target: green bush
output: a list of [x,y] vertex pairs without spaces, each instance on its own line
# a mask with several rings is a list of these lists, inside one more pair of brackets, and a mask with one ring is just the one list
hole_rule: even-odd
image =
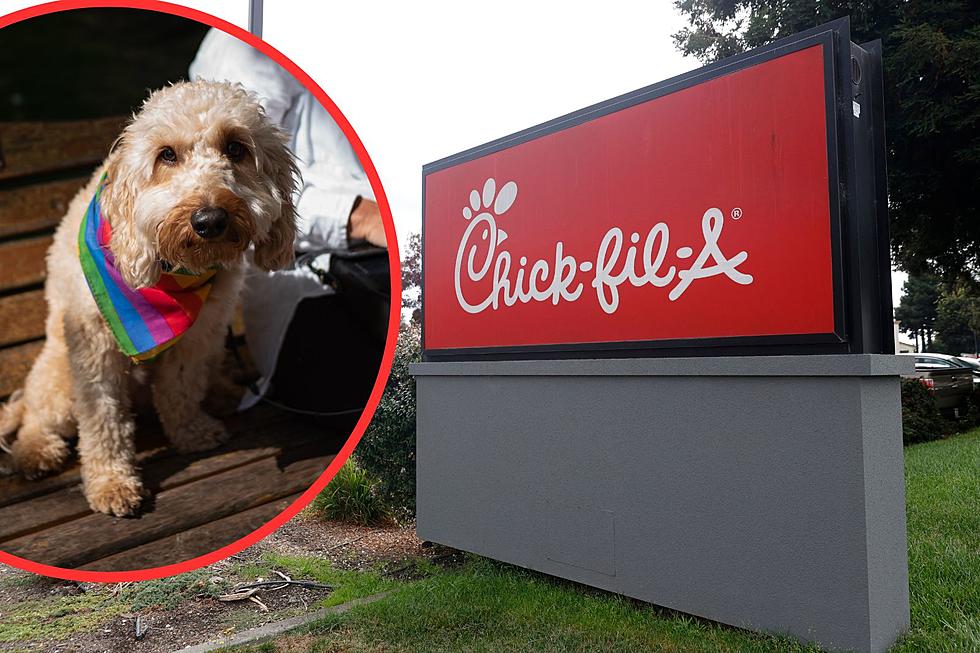
[[363,525],[370,525],[385,522],[389,517],[389,513],[377,490],[377,483],[369,474],[359,467],[354,459],[349,459],[340,469],[337,474],[310,505],[314,513],[324,518]]
[[409,374],[409,363],[421,361],[421,342],[419,326],[410,324],[401,327],[390,377],[375,414],[363,438],[357,448],[357,458],[360,465],[371,475],[379,480],[378,489],[386,504],[396,518],[403,521],[413,519],[415,512],[416,472],[416,402],[414,378]]
[[910,444],[943,438],[950,426],[939,412],[934,394],[917,379],[907,379],[903,378],[901,382],[901,393],[903,436],[903,443]]
[[956,431],[965,431],[980,427],[980,390],[975,390],[971,396],[966,414],[958,421]]

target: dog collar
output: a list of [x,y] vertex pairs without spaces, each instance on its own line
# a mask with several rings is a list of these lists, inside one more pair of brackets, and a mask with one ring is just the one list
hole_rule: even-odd
[[78,237],[79,257],[86,281],[100,311],[115,338],[120,350],[137,363],[149,362],[176,343],[194,322],[210,292],[216,269],[210,269],[201,274],[194,274],[182,269],[162,272],[156,284],[147,288],[133,289],[126,284],[119,273],[109,244],[111,240],[111,226],[102,213],[101,196],[108,179],[103,176],[82,220]]

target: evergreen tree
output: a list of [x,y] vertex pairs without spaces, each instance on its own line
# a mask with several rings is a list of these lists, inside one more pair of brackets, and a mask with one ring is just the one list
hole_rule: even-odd
[[940,293],[940,283],[938,278],[930,275],[910,275],[903,286],[903,294],[900,302],[895,311],[895,318],[899,321],[901,330],[913,336],[916,341],[917,349],[921,351],[930,349],[932,345],[932,336],[937,316]]
[[935,321],[936,341],[936,348],[949,354],[958,355],[962,353],[977,353],[977,342],[980,335],[980,297],[971,293],[968,287],[960,285],[943,294],[939,300],[937,307],[937,317]]
[[401,269],[403,300],[403,311],[408,311],[408,321],[412,324],[419,325],[421,320],[421,297],[422,275],[421,252],[421,234],[414,233],[409,236],[405,254],[402,259]]

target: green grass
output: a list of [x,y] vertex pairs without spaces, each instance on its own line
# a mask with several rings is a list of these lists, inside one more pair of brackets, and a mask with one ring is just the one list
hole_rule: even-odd
[[980,429],[970,433],[906,448],[906,491],[909,550],[911,610],[912,629],[895,650],[904,653],[923,651],[980,651]]
[[[650,650],[672,652],[800,652],[817,650],[790,640],[733,629],[473,556],[459,568],[434,572],[422,580],[402,585],[389,598],[317,622],[307,629],[259,646],[233,649],[239,653],[413,651],[547,651],[562,652]],[[893,649],[893,653],[980,651],[980,431],[906,448],[906,477],[910,550],[911,630]],[[325,578],[336,573],[319,562],[293,559],[291,565],[315,565]]]
[[570,652],[655,650],[712,652],[733,651],[816,651],[791,641],[767,635],[752,635],[692,617],[661,610],[628,599],[591,590],[474,556],[461,568],[408,586],[389,599],[359,608],[348,616],[334,616],[314,624],[311,633],[327,635],[321,645],[336,637],[349,651],[370,651],[383,646],[385,651],[553,651]]

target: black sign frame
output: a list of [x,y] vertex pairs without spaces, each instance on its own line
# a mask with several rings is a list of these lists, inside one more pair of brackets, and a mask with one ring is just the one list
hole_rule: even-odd
[[[894,354],[887,199],[883,89],[880,40],[859,46],[850,41],[850,20],[845,17],[738,55],[594,105],[422,166],[422,268],[421,309],[423,361],[440,361],[693,356],[879,353]],[[708,81],[818,44],[823,46],[833,286],[834,330],[828,333],[724,337],[433,349],[425,345],[425,181],[427,175]]]

